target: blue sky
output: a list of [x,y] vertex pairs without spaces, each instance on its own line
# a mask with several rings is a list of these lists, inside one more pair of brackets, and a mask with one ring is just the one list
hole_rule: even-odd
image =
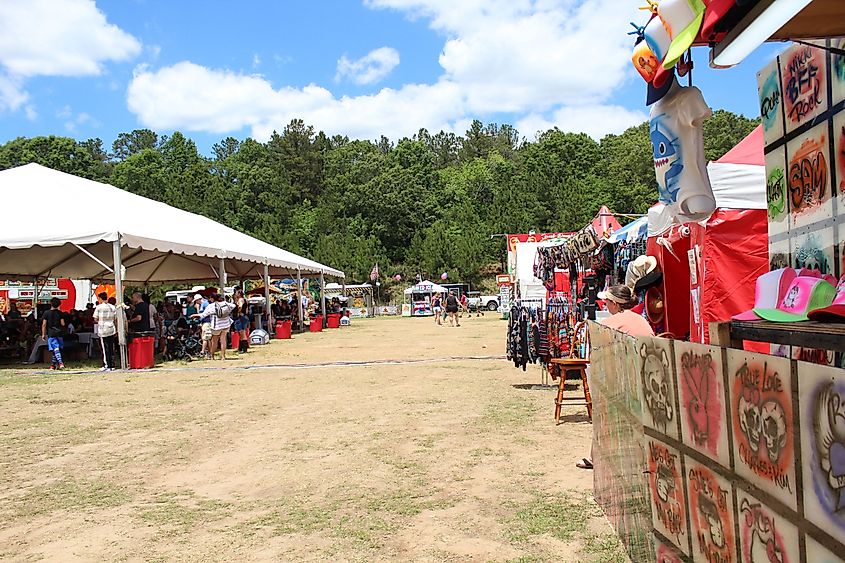
[[[134,0],[32,0],[0,4],[0,142],[21,136],[56,134],[78,138],[101,137],[108,147],[118,133],[146,126],[164,134],[179,129],[195,140],[203,153],[224,136],[267,138],[273,129],[281,129],[294,116],[330,133],[372,139],[383,133],[394,140],[422,128],[463,132],[472,119],[515,124],[529,140],[539,130],[554,126],[599,137],[645,120],[644,84],[630,65],[629,21],[642,18],[638,0],[335,0],[253,2]],[[733,70],[714,70],[707,67],[708,49],[696,48],[694,79],[711,107],[757,116],[756,73],[783,46],[767,44]]]

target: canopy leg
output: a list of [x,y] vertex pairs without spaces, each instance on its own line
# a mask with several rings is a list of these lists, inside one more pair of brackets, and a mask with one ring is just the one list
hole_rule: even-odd
[[220,258],[219,273],[218,271],[219,276],[220,294],[225,296],[225,290],[227,282],[227,277],[225,267],[225,260],[222,258]]
[[266,330],[269,333],[273,332],[274,322],[270,299],[270,287],[269,266],[265,263],[263,275],[265,302],[265,313],[267,317],[268,323]]
[[327,318],[325,304],[325,282],[324,275],[321,271],[320,276],[320,309],[323,320],[324,327],[327,327]]
[[298,267],[297,272],[297,281],[298,285],[297,298],[297,304],[299,315],[300,323],[299,327],[300,333],[304,332],[304,318],[303,299],[304,293],[302,285],[302,280],[301,271]]
[[116,303],[119,313],[117,316],[117,329],[121,370],[127,369],[127,352],[126,327],[125,323],[126,319],[124,312],[123,281],[122,276],[123,272],[121,248],[121,241],[119,235],[117,240],[113,242],[113,249],[114,275]]

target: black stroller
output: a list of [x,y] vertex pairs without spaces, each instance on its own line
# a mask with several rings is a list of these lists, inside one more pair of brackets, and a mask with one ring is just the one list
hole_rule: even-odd
[[196,326],[200,323],[193,321],[188,321],[183,317],[174,321],[165,328],[164,335],[166,342],[166,347],[164,356],[165,360],[182,360],[189,361],[201,355],[202,347],[202,343],[200,338],[197,334]]

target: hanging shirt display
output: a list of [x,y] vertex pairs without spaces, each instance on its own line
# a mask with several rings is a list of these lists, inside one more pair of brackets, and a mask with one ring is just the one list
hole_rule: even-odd
[[698,88],[675,85],[666,95],[651,107],[650,120],[650,132],[656,176],[659,190],[659,200],[668,206],[681,223],[700,220],[709,216],[716,207],[706,167],[702,124],[712,113]]

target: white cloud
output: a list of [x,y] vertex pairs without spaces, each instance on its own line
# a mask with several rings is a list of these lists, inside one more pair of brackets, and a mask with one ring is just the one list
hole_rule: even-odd
[[390,47],[381,47],[371,51],[366,55],[356,60],[349,60],[345,54],[338,60],[336,77],[338,81],[347,78],[360,85],[373,84],[379,82],[389,74],[400,62],[399,52],[395,49]]
[[[385,88],[365,95],[337,97],[328,88],[313,84],[302,88],[274,85],[264,77],[199,66],[187,61],[155,70],[139,66],[128,88],[128,107],[146,127],[224,133],[249,128],[256,138],[265,139],[273,129],[281,129],[291,118],[300,118],[327,132],[372,139],[383,133],[393,138],[414,133],[421,127],[461,132],[471,118],[486,120],[509,116],[527,137],[540,129],[557,126],[566,131],[584,131],[596,138],[645,120],[645,112],[627,110],[612,103],[614,93],[634,74],[630,66],[630,43],[624,18],[612,18],[607,15],[630,10],[630,0],[461,0],[363,0],[369,8],[398,10],[411,19],[424,20],[445,39],[439,59],[443,74],[430,84],[407,84],[397,89]],[[383,78],[399,61],[399,54],[384,46],[355,61],[344,56],[338,61],[336,78],[369,85]]]
[[256,138],[267,139],[273,129],[280,129],[292,119],[299,118],[328,132],[342,132],[354,137],[371,138],[381,133],[395,137],[412,134],[421,126],[450,129],[450,120],[463,114],[461,95],[454,83],[444,82],[427,85],[409,85],[397,90],[386,88],[373,95],[337,98],[327,89],[314,85],[298,88],[284,87],[276,90],[264,77],[210,69],[185,61],[154,71],[142,66],[137,69],[128,89],[128,106],[144,125],[156,129],[179,129],[220,133],[236,131],[248,126]]
[[66,105],[55,112],[56,117],[64,121],[64,127],[69,133],[77,133],[77,126],[89,123],[95,127],[99,126],[99,122],[93,119],[91,115],[85,112],[81,112],[75,115],[70,105]]
[[536,113],[532,113],[518,120],[515,125],[522,134],[528,138],[532,138],[535,134],[544,132],[555,127],[564,132],[584,133],[599,141],[604,135],[621,133],[628,128],[639,124],[647,120],[649,116],[643,111],[631,110],[618,106],[591,106],[569,106],[560,108],[547,117]]
[[25,2],[5,1],[0,10],[0,93],[0,109],[18,110],[28,97],[23,88],[25,79],[36,76],[80,76],[99,75],[102,71],[102,64],[107,61],[124,61],[135,57],[141,50],[140,41],[108,21],[92,0],[29,0]]

